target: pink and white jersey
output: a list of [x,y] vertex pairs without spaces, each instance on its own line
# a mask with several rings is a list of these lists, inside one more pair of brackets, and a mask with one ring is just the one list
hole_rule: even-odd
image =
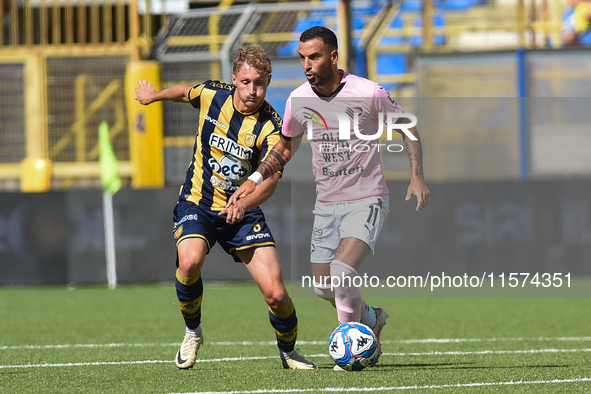
[[[282,130],[282,135],[288,139],[307,133],[312,148],[313,168],[317,192],[317,201],[326,202],[342,202],[358,200],[369,197],[377,197],[388,198],[388,191],[385,181],[380,156],[378,133],[381,129],[385,138],[387,120],[391,124],[395,123],[398,117],[387,119],[388,113],[403,113],[401,106],[389,96],[388,92],[374,82],[340,70],[342,77],[340,89],[330,97],[319,97],[307,81],[291,93],[287,101]],[[358,133],[367,139],[359,138],[353,129],[358,125]],[[348,132],[343,134],[348,123]]]

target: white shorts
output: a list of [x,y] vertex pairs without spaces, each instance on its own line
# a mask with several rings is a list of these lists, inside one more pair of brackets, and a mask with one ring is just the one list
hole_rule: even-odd
[[351,202],[329,203],[316,202],[314,210],[314,222],[311,245],[311,263],[330,263],[334,258],[341,239],[346,238],[356,238],[366,243],[374,254],[375,244],[383,224],[389,212],[389,200],[376,197],[372,197]]

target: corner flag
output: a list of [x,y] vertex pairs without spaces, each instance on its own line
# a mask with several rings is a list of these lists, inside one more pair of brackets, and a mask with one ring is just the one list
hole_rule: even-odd
[[100,150],[99,154],[99,158],[101,169],[101,180],[104,190],[114,195],[121,187],[121,181],[118,175],[117,168],[117,161],[110,142],[108,132],[109,131],[107,121],[102,121],[99,126],[99,146]]
[[99,126],[99,158],[101,170],[101,180],[103,187],[103,213],[105,241],[105,252],[107,265],[106,269],[109,288],[113,289],[117,286],[116,264],[114,226],[113,201],[113,196],[121,187],[121,181],[118,175],[117,168],[117,162],[109,139],[108,126],[107,121],[102,121]]

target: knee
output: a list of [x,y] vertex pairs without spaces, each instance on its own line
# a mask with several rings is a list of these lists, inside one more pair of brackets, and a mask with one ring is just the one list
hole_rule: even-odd
[[318,297],[323,299],[329,302],[334,306],[334,302],[335,294],[334,289],[333,289],[329,286],[321,286],[315,283],[314,290],[315,293]]
[[182,276],[189,278],[195,277],[199,275],[203,264],[203,258],[198,253],[190,252],[179,253],[178,259],[179,271]]
[[339,286],[334,287],[351,287],[351,281],[354,277],[358,276],[358,271],[353,267],[347,264],[340,261],[334,260],[330,265],[330,271],[331,277],[338,278],[339,280]]
[[265,295],[265,300],[269,307],[274,311],[280,312],[284,311],[288,309],[290,305],[290,297],[285,289],[279,289],[269,293]]

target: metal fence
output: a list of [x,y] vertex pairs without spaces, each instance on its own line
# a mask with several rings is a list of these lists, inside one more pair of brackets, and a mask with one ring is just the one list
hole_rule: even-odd
[[126,1],[94,0],[90,1],[58,0],[51,1],[39,0],[0,1],[0,189],[17,190],[21,187],[23,160],[27,158],[41,159],[51,163],[51,189],[67,189],[73,186],[87,187],[97,185],[99,170],[98,164],[97,127],[102,119],[109,123],[117,157],[121,160],[121,175],[130,175],[126,111],[122,92],[126,65],[132,59],[138,59],[149,48],[151,27],[155,16],[149,12],[138,13],[138,0]]
[[[162,87],[178,83],[195,84],[207,79],[229,80],[231,57],[238,45],[260,44],[273,59],[274,75],[267,99],[282,114],[288,93],[304,81],[296,55],[299,35],[306,28],[320,23],[335,30],[341,42],[340,65],[383,84],[411,113],[421,110],[415,97],[516,97],[519,78],[514,50],[521,46],[527,49],[560,47],[562,4],[558,1],[504,1],[460,0],[416,1],[352,0],[350,22],[345,22],[340,1],[288,2],[238,5],[188,11],[174,15],[151,15],[151,4],[121,1],[3,1],[0,10],[0,122],[0,189],[18,190],[22,160],[34,152],[53,161],[52,190],[98,185],[96,127],[100,120],[108,120],[122,176],[132,175],[123,87],[125,65],[132,59],[151,57],[162,62]],[[512,179],[522,175],[519,169],[526,160],[532,177],[548,173],[538,154],[539,136],[548,134],[532,119],[524,130],[520,125],[499,131],[481,131],[462,136],[457,144],[440,132],[424,141],[430,175],[441,181],[472,179]],[[588,52],[528,52],[528,96],[589,96],[586,81],[590,78]],[[182,182],[193,144],[195,110],[172,103],[164,103],[164,128],[165,174],[167,185]],[[407,173],[404,155],[383,157],[389,179],[399,179]],[[513,145],[494,156],[489,149],[492,137],[500,146]],[[350,32],[351,46],[341,45]],[[532,151],[524,158],[523,144]],[[579,137],[579,146],[586,146],[584,137]],[[552,167],[558,175],[563,164]],[[420,132],[428,136],[430,124]],[[584,165],[574,173],[585,174]]]
[[[108,122],[116,155],[120,162],[121,174],[126,177],[131,175],[127,118],[123,90],[126,66],[131,57],[131,50],[127,48],[102,49],[102,54],[88,52],[74,56],[66,51],[47,48],[42,51],[6,55],[0,62],[1,85],[0,94],[0,174],[2,188],[9,190],[20,189],[21,163],[26,157],[48,158],[52,163],[51,188],[55,190],[67,189],[73,186],[92,187],[98,185],[99,166],[98,161],[98,125],[103,119]],[[9,55],[13,62],[3,63]],[[36,89],[30,88],[33,81]]]
[[13,64],[4,64],[0,65],[0,80],[3,81],[0,91],[0,109],[3,113],[0,117],[0,129],[3,131],[0,134],[0,163],[21,162],[25,156],[25,136],[23,132],[24,128],[25,116],[23,107],[25,88],[25,76],[24,65],[20,63]]

